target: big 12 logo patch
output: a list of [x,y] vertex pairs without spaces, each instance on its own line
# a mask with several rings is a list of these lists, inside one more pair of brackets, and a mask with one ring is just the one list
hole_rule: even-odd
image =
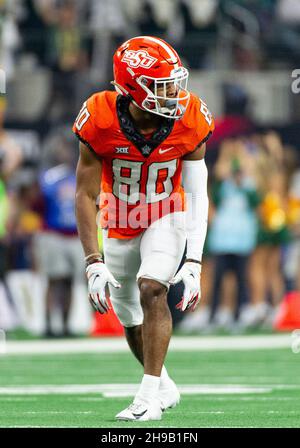
[[122,62],[126,62],[129,66],[133,68],[142,67],[146,69],[149,69],[157,60],[157,59],[149,55],[149,53],[145,50],[126,50],[122,59]]

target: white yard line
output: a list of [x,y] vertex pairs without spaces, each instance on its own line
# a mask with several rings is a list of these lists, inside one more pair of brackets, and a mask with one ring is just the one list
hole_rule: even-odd
[[[3,352],[0,356],[11,355],[42,354],[77,353],[104,353],[127,352],[129,351],[125,338],[73,339],[21,341],[6,341]],[[205,336],[189,337],[182,337],[176,336],[172,337],[170,345],[170,351],[193,351],[234,350],[274,349],[285,348],[291,348],[292,338],[291,334],[273,334],[275,335],[243,336],[221,336],[209,337]]]
[[[130,397],[135,395],[139,386],[138,384],[104,384],[96,385],[92,384],[80,385],[75,384],[73,385],[34,385],[26,386],[0,387],[0,395],[39,395],[62,394],[88,394],[99,393],[108,398],[115,398]],[[192,385],[178,385],[180,393],[184,395],[207,394],[253,394],[268,393],[273,390],[273,386],[228,385],[216,384],[218,385],[206,384],[203,385],[196,384]]]

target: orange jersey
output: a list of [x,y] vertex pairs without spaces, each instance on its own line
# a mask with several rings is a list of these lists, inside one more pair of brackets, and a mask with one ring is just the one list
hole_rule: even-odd
[[135,127],[128,111],[129,99],[109,90],[92,95],[84,104],[73,126],[73,131],[83,143],[102,160],[102,171],[100,201],[101,228],[108,228],[108,236],[115,238],[131,238],[137,236],[154,221],[169,213],[185,210],[184,192],[181,182],[182,158],[187,154],[194,151],[198,145],[207,141],[214,128],[214,121],[205,104],[196,96],[192,94],[186,111],[182,119],[178,120],[161,118],[161,127],[149,137],[142,136]]

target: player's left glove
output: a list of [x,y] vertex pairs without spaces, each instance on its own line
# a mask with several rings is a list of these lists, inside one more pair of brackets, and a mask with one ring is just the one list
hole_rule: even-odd
[[201,264],[193,262],[186,262],[175,276],[169,282],[172,286],[183,280],[184,286],[184,293],[182,299],[176,306],[177,309],[184,311],[190,308],[194,311],[199,302],[201,298],[200,280],[201,272]]

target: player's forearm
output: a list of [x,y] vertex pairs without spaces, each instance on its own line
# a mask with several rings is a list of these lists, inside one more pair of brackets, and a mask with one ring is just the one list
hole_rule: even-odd
[[96,199],[90,196],[84,192],[77,192],[75,201],[77,225],[79,237],[81,241],[83,248],[84,252],[86,256],[99,252],[98,242],[97,235],[97,212]]
[[207,180],[208,176],[207,169],[204,159],[200,160],[187,160],[183,161],[183,185],[186,193],[187,209],[186,231],[187,233],[187,251],[186,258],[201,261],[207,230],[208,210],[209,204],[207,192]]
[[79,144],[80,154],[77,166],[76,175],[76,190],[75,205],[77,224],[79,236],[86,256],[97,253],[99,252],[97,236],[97,224],[96,220],[97,214],[97,209],[96,202],[100,191],[101,171],[101,161],[97,159],[88,147],[81,142]]

